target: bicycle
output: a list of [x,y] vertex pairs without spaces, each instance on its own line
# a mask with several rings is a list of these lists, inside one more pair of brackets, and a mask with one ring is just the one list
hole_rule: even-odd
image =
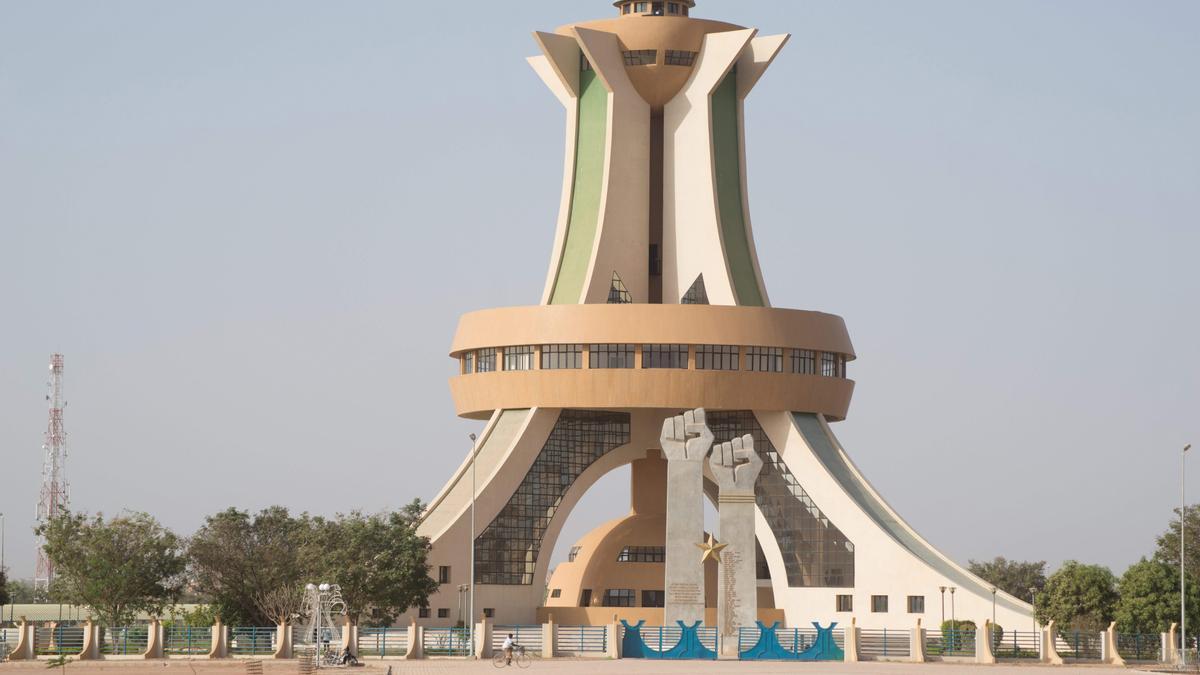
[[493,665],[497,668],[502,668],[514,664],[519,668],[528,668],[531,663],[530,657],[527,655],[525,647],[520,645],[514,645],[512,649],[512,663],[508,663],[508,660],[503,650],[498,650],[493,657]]

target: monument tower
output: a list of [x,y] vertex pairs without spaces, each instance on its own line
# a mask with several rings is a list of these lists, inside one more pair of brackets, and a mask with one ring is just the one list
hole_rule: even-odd
[[[449,353],[460,365],[450,384],[458,415],[488,421],[474,450],[477,482],[472,482],[469,455],[428,507],[418,531],[434,543],[430,561],[441,585],[429,608],[409,617],[428,625],[451,625],[460,584],[474,583],[476,612],[502,623],[530,623],[552,613],[559,623],[609,623],[614,615],[656,623],[694,617],[715,626],[718,605],[730,621],[745,622],[747,612],[793,625],[857,619],[860,626],[895,627],[912,623],[914,614],[936,620],[939,587],[955,587],[958,618],[996,617],[1002,625],[1028,625],[1031,606],[989,586],[937,551],[902,521],[861,475],[834,437],[829,424],[845,419],[854,387],[846,372],[855,355],[844,321],[833,314],[771,306],[752,235],[746,180],[745,101],[787,41],[788,35],[759,36],[756,29],[695,17],[695,2],[621,2],[614,17],[577,23],[533,35],[541,53],[528,61],[566,111],[562,194],[549,268],[540,304],[477,311],[462,316]],[[583,494],[606,472],[631,464],[633,512],[588,534],[547,585],[551,555],[564,522]],[[734,522],[753,522],[749,532],[703,533],[702,503],[684,495],[694,484]],[[713,566],[720,554],[744,563],[755,579],[731,566]],[[476,495],[474,539],[470,536],[472,490]],[[693,444],[703,429],[712,437]]]

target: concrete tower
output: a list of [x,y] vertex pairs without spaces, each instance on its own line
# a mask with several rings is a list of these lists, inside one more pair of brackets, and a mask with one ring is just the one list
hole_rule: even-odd
[[[854,351],[843,319],[826,313],[771,307],[753,240],[746,192],[745,101],[789,36],[759,36],[756,29],[692,17],[695,2],[621,2],[614,18],[582,22],[533,35],[542,53],[528,61],[567,112],[563,188],[550,265],[540,305],[475,311],[462,317],[450,351],[461,373],[450,380],[457,415],[488,421],[477,448],[476,536],[470,540],[471,477],[468,457],[430,504],[419,530],[434,542],[431,560],[442,587],[418,622],[450,626],[457,614],[459,584],[475,583],[476,611],[503,623],[530,623],[550,612],[562,623],[609,623],[613,614],[662,622],[662,575],[653,571],[663,560],[663,521],[646,509],[590,534],[547,589],[549,559],[565,519],[586,490],[607,472],[632,463],[635,500],[666,487],[659,438],[665,418],[702,407],[717,444],[749,435],[763,466],[753,487],[759,616],[798,625],[858,618],[858,625],[896,627],[937,621],[939,587],[956,587],[956,616],[981,621],[992,616],[992,588],[941,554],[906,525],[857,471],[828,426],[846,417],[854,385],[846,373]],[[1001,625],[1029,626],[1031,606],[1001,592],[994,596]],[[716,504],[719,490],[705,461],[705,494]],[[717,605],[710,573],[705,596],[711,614]],[[475,579],[468,579],[471,556],[475,556]]]

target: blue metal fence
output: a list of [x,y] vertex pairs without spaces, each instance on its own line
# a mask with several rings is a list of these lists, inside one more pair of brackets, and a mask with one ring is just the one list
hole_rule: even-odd
[[571,653],[578,654],[607,652],[607,629],[603,626],[558,626],[556,630],[555,643],[555,653]]
[[123,627],[101,627],[101,653],[107,655],[131,656],[144,654],[148,646],[149,632],[148,625],[136,625]]
[[207,654],[211,650],[212,634],[212,626],[193,626],[172,624],[164,628],[164,653],[168,655],[194,656]]
[[508,635],[512,634],[516,643],[524,647],[527,653],[533,655],[541,655],[543,651],[543,634],[542,625],[495,625],[493,629],[491,646],[494,651],[502,648],[504,642]]
[[424,628],[423,633],[422,647],[425,654],[429,656],[470,656],[470,632],[467,628],[454,627],[452,628]]
[[408,629],[404,627],[372,628],[364,627],[359,630],[358,644],[360,657],[377,656],[381,658],[388,656],[404,656],[407,652],[407,641]]
[[994,646],[994,653],[997,658],[1036,659],[1040,657],[1041,641],[1042,637],[1040,632],[1030,631],[1005,631],[997,640]]
[[1149,661],[1157,661],[1162,660],[1162,636],[1158,634],[1117,633],[1117,653],[1126,660]]
[[277,629],[273,627],[238,626],[231,628],[229,638],[229,654],[237,656],[262,655],[271,655],[275,650],[275,641],[277,637]]
[[901,629],[885,629],[860,629],[859,634],[859,655],[868,658],[897,658],[911,656],[911,647],[912,631]]

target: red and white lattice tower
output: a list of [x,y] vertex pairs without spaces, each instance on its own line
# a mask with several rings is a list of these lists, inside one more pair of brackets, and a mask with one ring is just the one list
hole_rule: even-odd
[[[65,434],[63,423],[63,410],[65,403],[63,396],[63,355],[56,353],[51,355],[49,364],[50,378],[48,385],[49,418],[43,446],[44,458],[41,489],[36,514],[38,526],[46,523],[67,509],[69,502],[69,493],[65,470],[66,451]],[[37,556],[34,584],[35,588],[47,589],[54,576],[53,564],[45,554],[43,537],[38,537]]]

